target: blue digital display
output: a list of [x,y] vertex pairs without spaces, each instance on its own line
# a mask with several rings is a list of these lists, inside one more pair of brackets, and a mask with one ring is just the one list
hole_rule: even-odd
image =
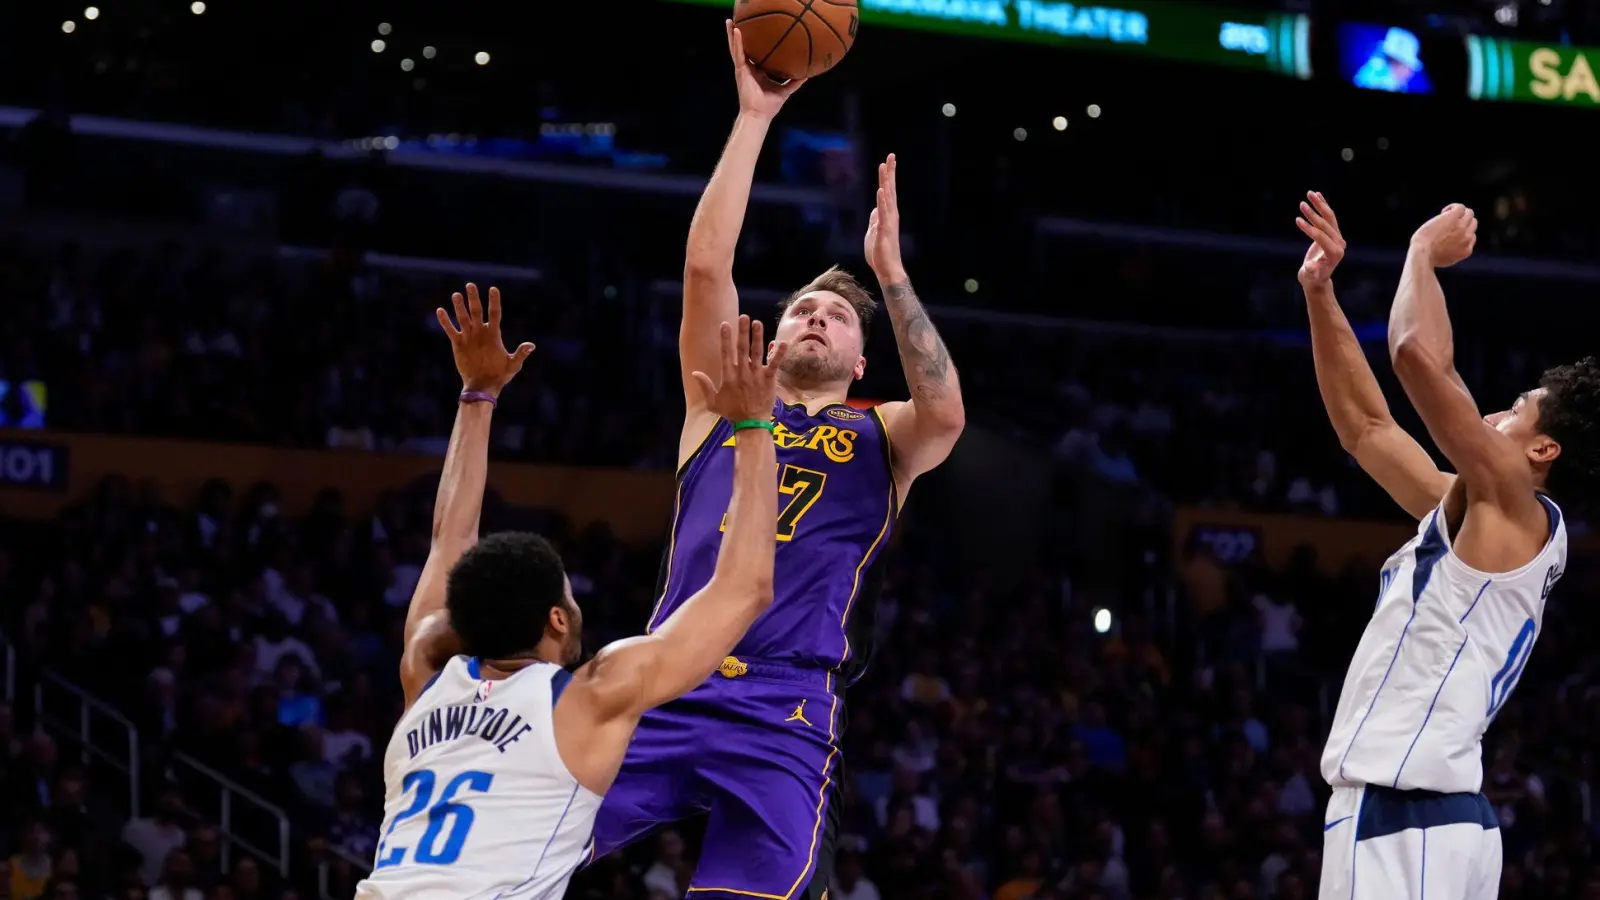
[[1390,26],[1346,23],[1338,28],[1338,42],[1341,73],[1345,79],[1358,88],[1396,93],[1417,94],[1432,94],[1433,85],[1422,54],[1422,42],[1416,34],[1408,29]]

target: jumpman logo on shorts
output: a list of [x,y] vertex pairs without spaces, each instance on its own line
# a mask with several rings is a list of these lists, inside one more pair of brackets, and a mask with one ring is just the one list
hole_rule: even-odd
[[785,722],[799,722],[812,727],[812,723],[806,718],[804,712],[807,700],[802,700]]

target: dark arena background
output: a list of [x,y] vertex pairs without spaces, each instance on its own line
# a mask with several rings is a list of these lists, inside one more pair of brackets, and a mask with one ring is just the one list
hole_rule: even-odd
[[[1600,7],[1575,0],[1133,1],[1095,7],[1042,0],[862,0],[860,37],[847,59],[789,101],[768,139],[736,265],[743,303],[755,315],[835,261],[859,273],[876,160],[898,154],[907,266],[961,370],[969,425],[949,462],[917,483],[889,560],[872,668],[851,691],[834,900],[1267,900],[1315,896],[1326,788],[1317,765],[1345,669],[1377,595],[1379,564],[1415,527],[1340,448],[1317,392],[1297,271],[1308,244],[1293,222],[1307,189],[1329,197],[1351,246],[1335,281],[1402,426],[1428,440],[1390,371],[1385,324],[1411,230],[1450,201],[1473,205],[1482,223],[1475,258],[1445,274],[1460,372],[1485,410],[1502,409],[1548,365],[1595,349],[1600,281]],[[209,0],[39,0],[0,7],[0,756],[0,896],[15,900],[346,900],[373,860],[381,811],[380,759],[399,708],[400,624],[428,544],[432,497],[458,386],[431,311],[468,280],[504,291],[508,337],[540,344],[496,422],[485,529],[534,528],[558,539],[595,645],[639,632],[648,615],[674,494],[672,467],[682,407],[675,345],[686,227],[737,109],[717,0],[475,4]],[[1504,828],[1503,898],[1600,898],[1596,540],[1573,520],[1571,561],[1518,690],[1484,741],[1484,788]],[[701,842],[692,820],[579,875],[570,897],[680,898]],[[876,329],[859,398],[906,396],[889,328]],[[1362,66],[1400,28],[1421,62],[1408,80],[1374,81]]]

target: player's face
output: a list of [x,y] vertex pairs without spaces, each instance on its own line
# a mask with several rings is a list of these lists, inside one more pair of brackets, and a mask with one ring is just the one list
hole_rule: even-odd
[[818,291],[804,295],[788,307],[778,325],[775,339],[789,343],[789,352],[782,370],[792,378],[810,384],[845,382],[860,378],[864,370],[863,343],[859,319],[853,307],[842,297],[830,291]]
[[1484,416],[1484,421],[1492,427],[1513,439],[1530,437],[1537,429],[1538,419],[1538,404],[1545,391],[1541,388],[1518,396],[1509,409]]
[[1542,387],[1519,395],[1509,409],[1485,416],[1484,421],[1525,449],[1533,462],[1548,462],[1560,450],[1539,428],[1540,418],[1539,409],[1546,392]]

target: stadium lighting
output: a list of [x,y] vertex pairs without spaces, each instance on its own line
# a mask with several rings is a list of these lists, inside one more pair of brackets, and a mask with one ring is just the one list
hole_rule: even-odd
[[190,6],[190,11],[195,15],[203,15],[206,11],[206,4],[200,0],[195,0]]
[[63,33],[68,34],[74,33],[76,29],[76,25],[74,21],[69,20],[62,23],[61,29]]
[[1102,110],[1098,104],[1090,104],[1087,108],[1087,115],[1091,118],[1098,118],[1101,116]]
[[402,71],[409,72],[414,69],[415,61],[409,58],[401,59],[400,66]]
[[955,117],[957,111],[956,106],[952,103],[944,103],[941,109],[942,114],[947,118]]
[[1353,149],[1347,147],[1342,150],[1340,154],[1342,160],[1348,163],[1353,161],[1354,157]]
[[382,22],[377,26],[377,30],[380,35],[387,36],[391,34],[392,30],[391,24],[387,22]]
[[1053,119],[1052,124],[1053,128],[1058,132],[1067,130],[1068,125],[1068,121],[1066,117],[1062,116],[1057,116]]
[[1107,634],[1111,629],[1113,621],[1112,613],[1107,608],[1096,608],[1093,614],[1093,627],[1098,634]]
[[1013,137],[1019,142],[1027,140],[1028,135],[1027,129],[1019,127],[1013,131]]
[[91,21],[98,19],[100,12],[98,8],[91,5],[84,10],[84,18]]
[[976,293],[979,288],[979,282],[975,279],[970,278],[965,280],[964,284],[964,288],[967,293]]
[[491,59],[490,54],[484,51],[480,51],[476,53],[474,58],[476,63],[481,66],[487,65]]
[[386,48],[386,43],[380,39],[376,39],[371,42],[371,50],[375,53],[382,53]]
[[437,51],[435,47],[431,46],[425,46],[422,51],[422,54],[425,59],[431,59],[435,58]]

